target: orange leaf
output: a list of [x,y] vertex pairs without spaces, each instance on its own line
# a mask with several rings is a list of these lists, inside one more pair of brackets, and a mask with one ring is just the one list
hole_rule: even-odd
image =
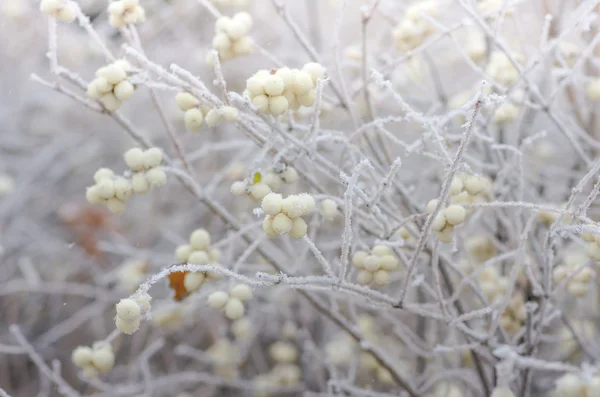
[[174,290],[175,293],[174,298],[176,301],[180,301],[187,297],[190,293],[185,289],[184,281],[185,275],[189,272],[185,271],[179,272],[173,272],[168,275],[169,280],[170,288]]

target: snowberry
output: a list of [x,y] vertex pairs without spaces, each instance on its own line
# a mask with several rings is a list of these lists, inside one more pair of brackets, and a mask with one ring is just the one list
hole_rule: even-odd
[[208,300],[209,306],[214,309],[220,309],[224,308],[227,303],[229,299],[229,295],[226,292],[222,291],[217,291],[208,296]]
[[261,206],[264,212],[269,215],[276,215],[282,211],[283,198],[281,194],[269,193],[263,198]]
[[289,233],[290,237],[298,239],[302,238],[306,235],[307,231],[307,225],[303,218],[298,217],[293,220],[292,228],[290,229]]
[[148,182],[151,187],[162,187],[166,184],[167,178],[165,171],[159,168],[152,168],[145,173],[146,178]]
[[240,300],[241,301],[247,301],[251,299],[252,297],[252,290],[249,285],[243,284],[236,284],[230,291],[230,296],[231,296]]
[[184,111],[184,112],[193,108],[199,106],[200,102],[198,99],[191,94],[187,92],[181,92],[176,95],[175,100],[180,110]]
[[146,20],[145,11],[139,4],[139,0],[117,0],[109,4],[108,10],[110,15],[109,22],[114,28],[121,28],[128,24],[138,24]]
[[453,238],[453,226],[448,225],[445,227],[437,233],[438,240],[443,243],[451,243]]
[[92,360],[94,367],[102,373],[106,373],[110,371],[114,366],[115,358],[114,354],[111,349],[105,348],[100,349],[93,349],[93,356]]
[[296,169],[290,166],[289,166],[280,174],[280,178],[287,184],[291,184],[295,182],[298,178],[298,173]]
[[465,219],[466,215],[466,210],[462,206],[458,205],[449,205],[444,211],[444,216],[449,224],[454,226],[463,223]]
[[189,256],[187,262],[192,264],[201,265],[205,265],[209,263],[210,261],[208,254],[204,251],[200,250],[196,251],[192,251]]
[[149,192],[150,188],[150,186],[146,178],[144,173],[140,172],[133,175],[132,176],[131,183],[134,193],[139,194],[144,194]]
[[320,207],[321,213],[324,219],[329,221],[334,220],[338,213],[337,203],[334,201],[330,199],[326,199],[321,202]]
[[112,179],[114,176],[114,172],[111,170],[107,168],[101,168],[96,171],[96,172],[93,177],[95,182],[98,183],[102,180],[105,179]]
[[272,225],[273,230],[280,235],[288,233],[292,229],[293,223],[292,219],[283,213],[279,213],[273,218]]
[[203,273],[199,272],[194,272],[190,273],[187,273],[184,278],[184,287],[185,287],[187,291],[191,292],[196,291],[200,288],[203,283],[205,279],[205,275]]
[[190,243],[192,247],[197,250],[204,250],[208,249],[211,241],[210,234],[204,229],[197,229],[191,233],[190,238]]
[[176,248],[175,254],[176,258],[181,262],[187,262],[190,255],[193,249],[192,249],[191,245],[186,244],[180,246]]
[[73,350],[71,357],[72,361],[76,366],[81,367],[91,364],[93,359],[93,351],[90,347],[86,346],[79,346]]
[[132,335],[133,334],[139,329],[140,325],[140,321],[139,319],[137,320],[127,321],[117,317],[116,320],[116,325],[117,329],[123,333],[128,335]]
[[226,317],[232,320],[236,320],[242,318],[244,315],[245,310],[242,301],[236,298],[230,298],[227,302],[224,309]]
[[192,132],[196,132],[200,131],[202,127],[202,123],[204,119],[204,116],[201,110],[197,108],[192,108],[187,110],[184,115],[184,119],[185,125],[188,130]]
[[368,253],[364,251],[357,251],[353,254],[352,258],[352,262],[351,260],[353,266],[359,269],[363,269],[364,267],[364,261],[365,259],[368,255]]
[[139,171],[144,169],[144,165],[145,155],[142,149],[138,148],[133,148],[124,153],[124,160],[131,170],[135,171]]
[[316,86],[317,82],[318,79],[322,79],[325,75],[325,68],[321,65],[318,63],[311,62],[313,63],[308,63],[303,66],[303,70],[308,73],[311,77],[315,86]]
[[74,21],[76,17],[75,7],[70,1],[62,0],[42,0],[40,4],[40,10],[45,13],[61,21],[69,23]]
[[124,212],[126,207],[125,203],[123,201],[113,198],[106,200],[106,205],[108,210],[112,213],[115,214],[119,214]]
[[132,321],[140,318],[141,314],[141,310],[137,302],[132,299],[122,299],[116,306],[116,312],[118,317],[125,321]]
[[231,193],[235,196],[240,196],[246,193],[247,184],[245,182],[241,181],[237,181],[233,183],[232,184],[230,190]]
[[250,197],[256,201],[261,201],[267,194],[271,192],[271,190],[268,185],[262,183],[258,183],[253,185],[249,188],[249,191]]
[[362,285],[366,285],[370,284],[373,280],[373,273],[370,272],[365,270],[362,270],[358,272],[357,277],[357,282]]

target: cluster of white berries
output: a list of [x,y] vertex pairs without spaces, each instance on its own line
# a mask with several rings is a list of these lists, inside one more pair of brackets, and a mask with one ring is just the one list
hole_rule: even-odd
[[[549,227],[559,218],[560,214],[556,211],[544,210],[539,210],[538,215],[538,220],[544,224]],[[566,203],[547,203],[546,205],[553,208],[557,210],[566,210]],[[572,222],[572,217],[569,215],[563,215],[563,223],[568,224]]]
[[[212,264],[217,265],[220,260],[220,250],[210,247],[211,241],[210,234],[204,229],[196,229],[190,235],[188,244],[181,245],[176,248],[175,255],[178,261],[189,264],[202,265]],[[188,272],[184,278],[184,286],[188,292],[192,292],[197,291],[208,278],[213,279],[222,279],[221,274],[209,271],[210,272]]]
[[[491,266],[483,269],[479,276],[479,285],[489,302],[493,304],[501,302],[508,291],[510,281],[508,277],[502,276],[496,267]],[[511,297],[508,305],[506,309],[501,315],[500,322],[506,331],[512,334],[516,333],[521,327],[526,319],[526,315],[525,300],[521,292],[515,291]]]
[[457,173],[452,180],[450,188],[450,204],[465,204],[485,202],[493,193],[493,187],[492,182],[488,177],[475,175],[471,175],[463,173]]
[[101,342],[96,342],[92,347],[86,346],[79,346],[73,350],[71,357],[73,363],[82,370],[84,375],[90,378],[96,377],[100,374],[105,374],[111,371],[114,367],[115,357],[112,347],[109,343]]
[[239,347],[226,338],[220,338],[212,345],[207,349],[206,354],[211,360],[215,374],[224,379],[234,380],[239,377],[239,373],[238,369],[242,352],[240,351]]
[[556,390],[559,396],[564,397],[594,397],[600,395],[600,376],[582,376],[578,374],[565,374],[556,381]]
[[308,194],[290,195],[284,199],[281,194],[273,193],[269,193],[263,198],[261,206],[266,215],[263,224],[263,229],[269,237],[274,237],[287,234],[291,237],[299,239],[305,236],[307,232],[307,225],[302,216],[309,214],[315,209],[315,201],[313,197]]
[[471,237],[467,239],[465,243],[467,251],[472,258],[478,262],[481,263],[496,256],[497,254],[497,249],[492,240],[486,236],[479,234]]
[[464,395],[460,387],[453,383],[448,382],[439,383],[435,388],[432,393],[428,393],[426,397],[461,397]]
[[379,285],[386,285],[390,283],[390,277],[389,272],[398,270],[399,266],[399,261],[391,247],[380,245],[374,245],[369,254],[367,251],[357,251],[353,254],[352,261],[352,265],[359,270],[357,274],[357,282],[362,285],[367,285],[373,282]]
[[245,309],[243,303],[251,299],[252,297],[252,289],[247,284],[237,284],[230,289],[229,293],[222,291],[214,291],[208,298],[209,306],[215,309],[223,309],[226,317],[232,320],[237,320],[242,318],[245,313]]
[[115,176],[114,172],[107,168],[101,168],[95,173],[94,178],[96,184],[87,188],[86,197],[89,203],[94,204],[104,203],[111,212],[116,213],[120,213],[124,211],[126,201],[131,197],[133,193],[142,194],[149,192],[151,187],[163,187],[166,183],[166,173],[160,167],[163,157],[161,150],[157,148],[151,148],[145,151],[138,148],[134,148],[127,151],[124,156],[125,161],[132,171],[131,179],[123,176]]
[[321,65],[317,63],[307,63],[301,70],[297,69],[291,69],[286,67],[275,70],[260,70],[246,81],[246,94],[250,98],[252,105],[256,107],[260,113],[267,114],[271,114],[277,116],[285,113],[288,109],[297,110],[302,106],[309,107],[313,105],[316,98],[315,89],[318,79],[322,78],[325,74],[325,68]]
[[330,221],[334,220],[338,215],[339,213],[337,204],[334,200],[330,199],[326,199],[322,201],[321,200],[320,207],[321,214],[325,220]]
[[509,334],[515,334],[523,325],[527,317],[527,313],[525,305],[525,299],[521,292],[517,291],[513,293],[505,310],[501,315],[500,319],[500,323]]
[[131,68],[128,62],[124,60],[118,60],[113,63],[98,69],[95,74],[96,78],[89,83],[87,89],[87,95],[91,98],[98,100],[102,103],[105,109],[111,112],[118,110],[122,103],[132,97],[135,91],[135,86],[127,80],[128,72]]
[[[220,60],[229,60],[241,56],[250,55],[253,51],[253,47],[254,43],[252,39],[248,34],[253,25],[253,20],[250,14],[246,12],[239,12],[232,17],[222,16],[217,19],[215,27],[215,35],[212,41],[213,48],[218,51]],[[207,61],[210,65],[214,63],[214,59],[212,51],[207,54]]]
[[399,51],[410,51],[420,46],[434,31],[434,26],[429,19],[437,17],[438,13],[439,5],[436,0],[427,0],[413,4],[406,9],[404,17],[395,28],[393,32],[393,36],[396,46]]
[[247,179],[239,181],[235,181],[231,186],[230,192],[235,196],[247,195],[256,202],[262,201],[264,197],[281,186],[281,184],[292,184],[298,180],[298,173],[294,167],[290,166],[287,166],[279,169],[269,169],[263,174],[259,172],[256,172],[251,180]]
[[587,262],[589,261],[589,257],[584,252],[571,251],[564,254],[564,264],[557,266],[553,272],[553,280],[556,285],[563,280],[573,275],[568,282],[566,288],[568,293],[576,297],[583,297],[588,291],[590,281],[595,277],[595,272],[588,267],[584,267],[578,271],[577,270]]
[[296,384],[300,381],[302,374],[300,367],[295,363],[298,358],[298,349],[292,343],[281,341],[279,341],[272,344],[269,348],[269,355],[276,364],[271,370],[270,375],[275,383],[281,386],[291,386]]
[[61,21],[69,23],[74,21],[76,17],[75,5],[71,1],[67,0],[42,0],[40,4],[40,10],[45,13]]
[[124,290],[128,292],[134,292],[145,279],[148,269],[148,262],[144,260],[134,260],[126,260],[120,267],[116,275],[118,285]]
[[[452,204],[447,207],[439,211],[432,223],[431,227],[433,231],[436,231],[438,240],[443,243],[451,243],[453,238],[454,227],[464,222],[467,214],[466,210],[460,205],[456,204]],[[428,202],[427,207],[427,211],[430,215],[434,211],[438,203],[437,198]]]
[[[486,73],[496,82],[507,86],[513,84],[520,76],[518,71],[512,63],[508,56],[503,52],[499,51],[495,51],[491,53],[489,62],[486,69]],[[513,59],[518,63],[522,63],[522,57],[518,54],[512,54]]]
[[249,339],[252,333],[253,328],[251,320],[247,317],[243,317],[232,322],[230,328],[232,333],[237,340],[244,340]]
[[184,112],[184,121],[187,130],[191,132],[197,132],[201,130],[204,120],[209,127],[213,127],[219,124],[222,119],[233,122],[237,120],[239,116],[239,110],[230,106],[224,106],[221,108],[217,109],[201,103],[198,99],[188,92],[179,92],[175,98],[178,108]]
[[127,335],[131,335],[139,329],[141,321],[141,316],[149,310],[151,305],[151,298],[149,294],[145,293],[142,293],[133,298],[121,299],[119,303],[116,304],[116,315],[115,322],[117,329]]
[[144,8],[139,4],[139,0],[118,0],[110,3],[108,10],[110,15],[109,22],[113,27],[118,29],[123,27],[128,24],[138,24],[145,21],[146,17]]
[[583,232],[581,236],[584,241],[589,242],[587,249],[587,253],[590,258],[596,261],[600,261],[600,234],[596,234],[588,232]]

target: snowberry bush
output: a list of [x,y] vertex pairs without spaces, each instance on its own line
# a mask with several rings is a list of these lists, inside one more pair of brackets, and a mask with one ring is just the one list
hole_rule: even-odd
[[600,279],[597,275],[600,258],[600,124],[597,105],[600,100],[599,0],[320,0],[3,0],[0,4],[0,62],[9,70],[0,77],[2,130],[0,138],[0,396],[221,396],[600,397]]

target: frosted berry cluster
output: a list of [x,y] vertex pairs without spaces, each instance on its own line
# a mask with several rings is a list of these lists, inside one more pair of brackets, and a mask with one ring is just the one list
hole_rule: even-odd
[[229,293],[222,291],[213,292],[208,298],[209,306],[215,309],[223,309],[226,317],[232,320],[237,320],[242,318],[245,313],[245,309],[243,303],[251,299],[252,297],[252,290],[247,284],[237,284],[230,289]]
[[294,167],[288,166],[284,166],[286,167],[274,169],[270,168],[264,173],[258,172],[254,173],[252,180],[247,180],[235,181],[231,186],[231,193],[235,196],[240,196],[247,195],[256,202],[260,202],[270,193],[274,190],[279,189],[282,184],[292,184],[298,180],[298,173]]
[[[479,276],[479,286],[486,297],[491,304],[497,304],[502,302],[507,293],[510,282],[509,278],[501,275],[499,271],[496,267],[491,266],[483,269]],[[506,309],[501,315],[500,322],[506,331],[512,334],[516,333],[524,323],[526,319],[526,315],[525,300],[523,296],[519,291],[515,291],[511,297],[508,305]]]
[[[520,76],[518,71],[505,53],[500,51],[495,51],[491,53],[489,62],[486,69],[486,73],[496,82],[507,86],[512,84],[517,81]],[[512,54],[512,58],[518,63],[522,63],[522,57],[518,54]]]
[[145,279],[147,275],[149,264],[147,261],[134,259],[125,261],[120,267],[116,275],[118,284],[122,289],[128,292],[134,292]]
[[86,192],[86,199],[92,204],[104,203],[111,212],[116,213],[122,213],[125,209],[126,202],[131,197],[133,193],[140,194],[144,194],[150,191],[151,187],[163,187],[166,183],[166,173],[160,167],[163,158],[161,150],[157,148],[151,148],[145,151],[138,148],[134,148],[127,151],[124,156],[125,161],[132,171],[130,178],[122,176],[116,176],[112,170],[105,168],[101,168],[95,173],[94,178],[96,184],[88,188]]
[[141,321],[142,314],[146,313],[150,308],[151,304],[151,298],[147,293],[143,293],[133,298],[121,299],[119,303],[116,304],[116,313],[115,322],[117,329],[127,335],[131,335],[139,329]]
[[40,4],[40,10],[45,13],[61,21],[69,23],[74,21],[76,17],[75,5],[71,1],[67,0],[42,0]]
[[552,274],[554,283],[557,284],[566,279],[569,278],[566,287],[568,293],[576,297],[581,297],[587,294],[588,290],[590,287],[590,281],[595,277],[595,271],[587,267],[583,267],[589,260],[588,256],[585,253],[576,251],[567,251],[564,255],[564,263],[555,267]]
[[[220,260],[220,251],[211,247],[211,238],[209,233],[204,229],[196,229],[190,235],[188,244],[178,246],[175,252],[175,256],[179,262],[200,265],[205,265],[210,264],[217,265]],[[197,291],[202,285],[207,278],[216,279],[222,278],[219,273],[210,272],[189,272],[185,274],[184,281],[184,286],[188,292]]]
[[558,396],[565,397],[591,397],[600,396],[600,376],[597,375],[593,376],[582,376],[579,374],[568,373],[559,378],[556,383],[556,391]]
[[301,238],[305,236],[307,232],[307,225],[302,216],[309,214],[315,209],[315,201],[313,197],[308,194],[290,195],[284,199],[281,194],[273,193],[269,193],[262,200],[261,206],[266,215],[263,224],[263,229],[269,237],[275,237],[286,234],[293,238]]
[[[454,227],[463,223],[465,220],[467,213],[463,206],[456,204],[452,204],[447,207],[439,211],[432,223],[431,229],[437,232],[437,237],[440,242],[445,243],[450,243],[453,238]],[[430,200],[427,206],[427,212],[432,214],[438,204],[438,199]]]
[[[219,59],[224,61],[233,59],[237,57],[249,55],[253,52],[254,43],[252,39],[248,34],[253,25],[253,20],[250,14],[246,12],[240,12],[231,17],[223,16],[217,19],[215,26],[215,35],[212,41],[212,47],[219,53]],[[214,63],[213,53],[209,52],[207,56],[207,61],[210,65]]]
[[145,21],[146,17],[144,8],[139,4],[139,0],[118,0],[110,3],[108,10],[110,15],[109,22],[114,28],[121,28],[128,24],[138,24]]
[[493,195],[493,188],[491,180],[487,177],[483,176],[458,173],[454,177],[451,183],[450,190],[450,204],[466,204],[484,202],[488,200]]
[[191,94],[187,92],[182,92],[177,94],[175,99],[178,107],[184,112],[184,121],[187,130],[191,132],[197,132],[201,130],[204,120],[209,127],[213,127],[217,125],[224,119],[228,121],[235,122],[239,116],[239,110],[230,106],[224,106],[220,109],[214,108],[204,104],[201,104],[199,100]]
[[325,68],[321,65],[317,63],[307,63],[301,70],[297,69],[291,69],[286,67],[275,70],[260,70],[246,81],[246,93],[252,103],[260,113],[278,116],[284,113],[289,109],[294,110],[298,110],[302,106],[309,107],[313,105],[316,98],[315,89],[318,79],[322,78],[325,74]]
[[326,200],[322,200],[320,204],[320,208],[321,214],[326,221],[332,221],[337,217],[339,213],[337,204],[334,200],[328,199],[324,199]]
[[120,60],[98,69],[95,74],[96,78],[88,84],[87,91],[87,95],[91,98],[98,100],[102,103],[105,109],[111,112],[118,110],[122,103],[132,97],[135,91],[135,86],[127,80],[128,72],[131,68],[128,62],[124,60]]
[[390,283],[390,277],[389,273],[398,270],[399,266],[399,261],[391,247],[380,245],[375,245],[370,252],[362,251],[356,251],[353,255],[351,263],[354,267],[359,270],[356,277],[359,284],[363,285],[367,285],[373,282],[379,285],[386,285]]
[[73,350],[71,357],[73,363],[82,370],[84,375],[90,378],[96,377],[100,374],[105,374],[109,372],[113,369],[115,361],[115,356],[112,347],[109,343],[97,342],[92,347],[86,346],[79,346]]
[[407,51],[412,50],[420,46],[433,33],[435,28],[430,19],[438,16],[439,3],[434,0],[420,2],[412,5],[406,9],[404,17],[397,25],[393,32],[393,36],[396,46],[399,51]]

